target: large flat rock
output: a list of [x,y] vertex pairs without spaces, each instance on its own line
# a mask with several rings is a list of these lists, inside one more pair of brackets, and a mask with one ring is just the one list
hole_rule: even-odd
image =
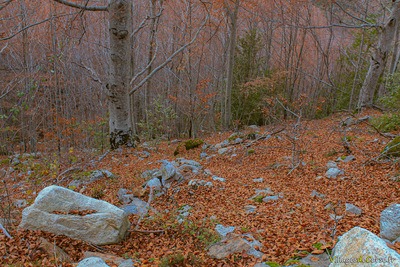
[[[58,186],[53,185],[45,188],[40,192],[32,205],[24,209],[22,215],[22,220],[19,226],[21,228],[33,230],[40,230],[66,236],[99,245],[111,244],[120,242],[125,236],[130,226],[130,224],[126,213],[117,207],[107,202],[88,197],[68,189]],[[82,211],[90,214],[80,215],[76,211]],[[71,210],[76,212],[71,215]]]

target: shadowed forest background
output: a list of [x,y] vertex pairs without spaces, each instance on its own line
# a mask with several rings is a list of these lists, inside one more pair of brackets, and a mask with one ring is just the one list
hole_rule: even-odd
[[[219,1],[205,2],[193,0],[172,1],[150,0],[146,1],[129,1],[133,20],[130,37],[130,58],[123,64],[129,64],[129,134],[137,136],[142,140],[167,139],[179,137],[197,137],[208,133],[226,129],[238,129],[245,125],[266,125],[297,117],[308,118],[321,118],[337,111],[346,110],[351,112],[376,104],[382,108],[398,109],[398,75],[396,71],[399,57],[398,40],[398,3],[391,1]],[[84,8],[75,8],[52,1],[3,0],[0,4],[1,23],[0,28],[0,126],[0,153],[47,151],[66,151],[70,148],[93,148],[102,150],[109,147],[109,110],[108,106],[110,67],[109,18],[107,12],[94,12],[84,7],[108,6],[106,1],[72,1]],[[370,85],[365,82],[369,70],[377,73],[376,84]],[[398,117],[396,112],[383,118],[395,124]]]

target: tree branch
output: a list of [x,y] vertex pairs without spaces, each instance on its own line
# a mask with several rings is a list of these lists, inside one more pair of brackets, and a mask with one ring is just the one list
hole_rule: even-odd
[[52,0],[54,1],[61,4],[71,7],[76,8],[83,10],[92,11],[108,11],[108,6],[87,6],[87,2],[88,4],[89,0],[87,0],[85,5],[83,5],[71,2],[64,0]]
[[129,95],[131,95],[141,87],[155,74],[173,60],[173,58],[184,50],[195,42],[201,31],[205,26],[209,18],[209,13],[207,13],[207,15],[203,23],[197,31],[191,41],[182,46],[171,55],[161,64],[157,67],[148,75],[138,84],[135,86],[133,88],[129,93]]
[[13,0],[6,0],[6,1],[1,3],[0,6],[0,10],[1,10],[11,3]]

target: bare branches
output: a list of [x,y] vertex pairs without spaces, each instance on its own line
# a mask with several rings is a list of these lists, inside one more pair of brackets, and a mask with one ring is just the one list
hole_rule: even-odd
[[1,3],[0,4],[0,10],[1,10],[11,3],[13,0],[7,0]]
[[2,225],[0,222],[0,231],[1,229],[5,236],[6,236],[11,239],[12,239],[12,237]]
[[85,5],[82,5],[71,2],[64,0],[54,0],[54,1],[67,6],[80,9],[82,10],[91,11],[108,11],[108,6],[87,6],[89,0],[87,0]]
[[195,42],[203,28],[204,28],[209,18],[209,14],[208,12],[202,24],[197,31],[191,41],[182,46],[171,55],[161,64],[157,67],[139,83],[135,86],[133,88],[129,93],[129,95],[131,95],[140,88],[155,74],[173,60],[173,58]]
[[52,17],[50,17],[46,19],[29,25],[10,35],[6,37],[2,38],[0,38],[0,41],[8,40],[14,37],[20,33],[32,27],[39,25],[48,21],[52,19]]

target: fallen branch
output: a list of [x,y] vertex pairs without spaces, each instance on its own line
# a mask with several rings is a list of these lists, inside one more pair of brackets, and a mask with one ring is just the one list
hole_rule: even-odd
[[3,226],[0,222],[0,231],[1,229],[5,236],[6,236],[11,239],[12,239],[12,237]]
[[150,234],[153,233],[163,233],[166,231],[164,230],[147,230],[133,229],[134,230],[129,230],[129,232],[133,232],[146,233]]

